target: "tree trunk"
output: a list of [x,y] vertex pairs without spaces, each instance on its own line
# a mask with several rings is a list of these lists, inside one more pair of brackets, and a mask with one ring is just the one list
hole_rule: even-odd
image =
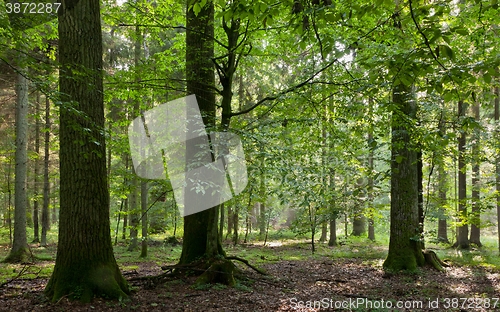
[[16,88],[17,101],[16,114],[16,131],[15,176],[15,195],[14,200],[15,204],[14,211],[14,234],[12,247],[8,256],[6,257],[5,262],[25,262],[28,258],[28,250],[26,230],[27,189],[26,191],[27,173],[27,158],[28,120],[28,80],[24,77],[24,73],[18,73],[17,78],[18,80]]
[[[77,1],[63,1],[59,12],[59,59],[61,66],[59,80],[61,98],[60,119],[60,216],[57,255],[53,273],[44,292],[53,303],[66,296],[88,303],[95,295],[113,299],[126,298],[129,291],[127,283],[122,276],[114,257],[110,232],[109,193],[107,186],[106,157],[104,126],[104,114],[102,64],[102,46],[100,8],[100,0]],[[82,69],[85,69],[85,76],[81,76]]]
[[352,235],[355,236],[361,236],[366,233],[366,217],[361,213],[363,212],[358,210],[355,214],[353,218],[353,228]]
[[[480,238],[481,211],[480,206],[480,159],[481,155],[480,146],[480,130],[475,128],[474,135],[474,140],[472,148],[472,191],[471,198],[472,202],[471,213],[471,222],[470,243],[472,243],[479,247],[483,246],[482,245]],[[480,123],[480,105],[478,100],[473,107],[474,115],[476,122]]]
[[35,113],[36,117],[35,126],[35,153],[36,155],[34,161],[34,185],[33,190],[34,194],[33,209],[33,229],[34,237],[32,243],[39,243],[40,238],[39,237],[39,199],[40,165],[40,119],[38,115],[40,111],[40,93],[38,90],[35,103]]
[[391,206],[390,241],[388,255],[383,265],[386,271],[414,270],[425,263],[420,244],[418,212],[418,188],[417,165],[417,156],[412,135],[412,125],[411,120],[416,118],[416,105],[411,96],[411,89],[401,84],[394,87],[393,94],[393,103],[396,107],[392,114],[391,165]]
[[438,181],[439,205],[438,212],[439,216],[438,223],[438,242],[449,243],[447,232],[447,222],[446,211],[444,207],[447,203],[447,194],[446,179],[446,175],[443,158],[442,158],[438,168]]
[[[368,181],[368,201],[369,205],[368,226],[368,237],[371,241],[375,241],[375,236],[374,221],[373,217],[374,213],[374,205],[373,201],[374,195],[374,181],[373,177],[374,171],[374,148],[370,146],[369,150],[368,161],[369,172]],[[368,136],[368,141],[370,145],[373,140],[373,126],[374,125],[370,124]],[[373,101],[371,97],[369,101],[370,112],[369,114],[371,119],[372,113]]]
[[[131,183],[130,206],[130,243],[127,251],[135,251],[138,247],[138,242],[139,210],[138,191],[140,182],[135,170],[134,166],[132,166],[132,179]],[[139,26],[136,24],[135,30],[134,53],[134,65],[136,73],[135,79],[137,84],[141,83],[140,82],[140,75],[138,72],[140,63],[141,53],[141,42],[142,34]],[[140,104],[139,100],[135,100],[131,115],[132,119],[140,113]],[[136,10],[136,14],[139,14],[139,9],[137,6]]]
[[[466,166],[465,157],[466,133],[462,130],[458,139],[458,197],[459,203],[458,212],[458,216],[460,224],[457,230],[457,240],[456,247],[463,249],[468,249],[469,247],[468,228],[466,198]],[[462,101],[458,101],[458,112],[459,118],[465,116],[466,105]]]
[[226,239],[233,231],[233,225],[234,215],[233,217],[234,212],[233,208],[231,205],[227,205],[227,211],[228,209],[227,218],[227,230]]
[[40,245],[44,247],[47,246],[47,233],[50,229],[50,213],[49,209],[50,197],[50,184],[49,175],[50,153],[50,131],[51,127],[50,120],[50,102],[48,97],[46,97],[45,102],[45,123],[44,150],[44,169],[43,177],[44,175],[43,190],[43,202],[41,220],[42,218],[42,225],[41,238]]
[[[200,111],[206,128],[212,130],[215,126],[215,96],[213,88],[215,84],[214,68],[212,60],[214,55],[214,6],[213,2],[208,2],[196,16],[192,9],[189,9],[189,2],[186,17],[186,70],[187,94],[196,94]],[[224,254],[217,234],[218,206],[206,210],[185,216],[184,221],[184,235],[182,251],[179,264],[188,264],[200,259],[206,259]],[[196,205],[190,198],[186,197],[184,202],[185,206]],[[186,152],[187,157],[197,154],[196,150]],[[196,141],[192,144],[188,144],[188,148],[196,148]],[[197,159],[197,161],[211,162],[211,159]],[[212,158],[211,153],[204,153],[207,157]],[[186,159],[186,163],[190,163],[191,159]]]
[[[496,198],[497,216],[498,250],[500,254],[500,152],[495,159],[495,165],[496,177],[495,181],[496,187]],[[494,93],[495,97],[494,102],[494,113],[495,125],[496,143],[500,145],[500,89],[498,86],[494,88]],[[498,69],[497,72],[498,75]]]
[[419,234],[421,238],[421,248],[423,249],[425,248],[424,235],[424,225],[425,217],[424,213],[423,190],[423,171],[422,152],[420,147],[417,152],[417,172],[418,194],[418,222]]
[[142,181],[141,184],[141,213],[142,229],[141,252],[140,257],[147,257],[148,251],[148,242],[147,244],[148,236],[148,218],[147,214],[148,204],[148,184],[146,181]]
[[239,237],[238,239],[239,233],[239,205],[237,202],[234,207],[233,213],[231,214],[233,227],[233,234],[232,241],[234,245],[237,245],[238,243]]
[[329,239],[328,246],[337,246],[336,226],[336,216],[332,216],[330,220],[330,235]]
[[321,223],[321,235],[319,241],[320,242],[322,243],[326,241],[327,237],[328,228],[327,226],[327,222],[325,221]]

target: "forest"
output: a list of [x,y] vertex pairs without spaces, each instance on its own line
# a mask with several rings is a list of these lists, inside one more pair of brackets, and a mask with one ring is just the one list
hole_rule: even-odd
[[2,0],[0,8],[0,311],[500,311],[500,13],[498,0],[250,0],[30,0]]

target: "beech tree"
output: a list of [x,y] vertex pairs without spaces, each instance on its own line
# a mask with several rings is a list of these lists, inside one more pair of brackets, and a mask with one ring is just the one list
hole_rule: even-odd
[[[58,252],[53,273],[44,291],[51,301],[56,301],[67,295],[85,302],[89,301],[96,295],[111,298],[126,298],[129,292],[128,286],[121,274],[113,254],[110,232],[109,193],[107,183],[105,139],[104,134],[104,116],[102,63],[102,46],[100,8],[100,0],[64,0],[59,10],[59,60],[61,65],[59,79],[61,103],[60,110],[60,214]],[[85,71],[84,79],[80,74]]]

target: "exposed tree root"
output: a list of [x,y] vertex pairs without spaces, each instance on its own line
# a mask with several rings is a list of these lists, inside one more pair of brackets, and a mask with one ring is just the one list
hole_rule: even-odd
[[264,271],[250,264],[249,264],[248,260],[239,257],[233,256],[230,256],[225,258],[225,259],[230,260],[236,260],[241,262],[245,264],[249,267],[256,271],[257,272],[262,275],[266,275],[268,274]]
[[439,258],[434,251],[430,250],[423,250],[422,252],[424,256],[426,264],[431,266],[441,272],[445,271],[445,267],[446,267],[450,266],[441,260]]
[[128,281],[147,281],[151,287],[162,283],[169,279],[181,278],[184,275],[198,275],[195,285],[199,286],[207,284],[213,284],[218,283],[233,286],[236,284],[236,280],[242,277],[243,272],[236,267],[231,260],[240,261],[261,275],[268,275],[266,272],[250,264],[248,260],[234,256],[227,257],[223,257],[210,259],[203,259],[187,264],[164,265],[160,268],[166,272],[153,276],[141,276],[129,278]]

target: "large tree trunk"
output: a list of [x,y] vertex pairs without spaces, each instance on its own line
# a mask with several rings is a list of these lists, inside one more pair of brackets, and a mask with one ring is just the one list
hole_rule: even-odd
[[[466,173],[467,165],[466,167],[465,157],[466,133],[463,131],[461,131],[458,141],[458,197],[459,203],[458,212],[458,216],[460,224],[457,229],[457,240],[456,245],[458,248],[467,249],[469,248],[468,225],[467,217],[466,192]],[[462,101],[458,101],[458,112],[459,118],[465,116],[465,105]]]
[[410,88],[401,84],[393,88],[393,102],[395,106],[392,117],[391,162],[391,215],[389,252],[383,266],[387,271],[414,270],[425,263],[419,240],[420,240],[418,213],[418,188],[417,165],[417,153],[413,141],[411,120],[416,117],[416,103],[412,100]]
[[[67,295],[84,302],[90,301],[94,295],[110,298],[126,298],[129,291],[128,286],[120,271],[114,258],[110,233],[109,192],[107,187],[106,154],[104,131],[104,115],[102,65],[102,44],[100,14],[100,0],[74,1],[63,1],[59,13],[59,58],[61,66],[59,80],[62,105],[60,109],[60,213],[58,249],[54,270],[45,290],[46,295],[54,302]],[[86,74],[82,78],[81,73],[84,68]]]
[[[199,107],[205,126],[211,131],[215,126],[215,96],[213,87],[215,83],[214,68],[212,60],[214,55],[214,4],[209,1],[196,16],[192,9],[187,4],[186,23],[187,28],[186,37],[186,66],[187,94],[196,94]],[[200,259],[205,259],[224,253],[217,234],[218,207],[214,207],[207,210],[184,216],[184,231],[183,246],[179,264],[188,264]],[[185,197],[185,207],[197,204]],[[196,142],[188,144],[187,148],[196,148]],[[197,151],[186,151],[186,155],[195,155]],[[211,153],[205,153],[207,157],[211,157]],[[209,163],[212,159],[203,159]],[[187,158],[187,163],[192,162]]]
[[15,178],[15,191],[14,230],[14,235],[13,244],[9,254],[4,262],[25,262],[28,257],[27,247],[26,222],[27,196],[26,184],[27,180],[27,162],[28,106],[28,82],[23,73],[17,75],[18,81],[16,91],[17,95],[16,120],[16,129]]
[[[480,238],[481,211],[480,206],[480,159],[481,155],[480,146],[480,130],[476,129],[474,132],[474,140],[472,150],[472,192],[471,197],[472,201],[471,214],[471,221],[470,242],[481,248],[482,244]],[[480,105],[478,100],[473,107],[474,115],[476,122],[480,123]]]

